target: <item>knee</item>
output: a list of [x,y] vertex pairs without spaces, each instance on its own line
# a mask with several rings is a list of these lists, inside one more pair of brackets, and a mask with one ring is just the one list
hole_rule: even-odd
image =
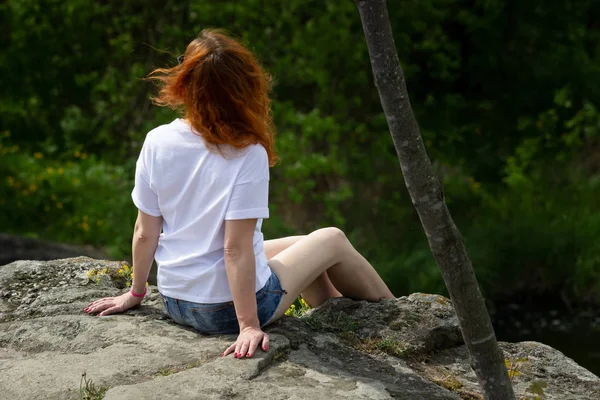
[[342,230],[338,228],[334,227],[328,227],[326,228],[322,228],[312,233],[314,234],[318,234],[324,241],[333,245],[343,245],[348,243],[348,239]]

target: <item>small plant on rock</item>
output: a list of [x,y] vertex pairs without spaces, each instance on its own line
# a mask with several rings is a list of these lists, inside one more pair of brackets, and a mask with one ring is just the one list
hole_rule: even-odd
[[[544,390],[548,385],[545,381],[541,380],[533,381],[524,394],[519,396],[519,400],[542,400],[546,398]],[[524,365],[529,362],[528,358],[524,357],[515,360],[513,359],[505,359],[505,364],[507,368],[509,380],[513,382],[515,378],[522,374],[522,370]]]
[[522,372],[521,371],[523,365],[529,361],[528,358],[519,358],[515,360],[506,358],[505,360],[505,364],[508,371],[508,376],[510,381],[512,382],[513,381],[515,377],[520,376]]
[[99,285],[104,279],[115,283],[120,288],[130,287],[133,279],[133,267],[126,262],[122,262],[120,268],[110,267],[100,267],[100,266],[93,268],[86,273],[87,278]]
[[541,380],[533,381],[527,390],[527,392],[519,397],[519,400],[542,400],[546,398],[544,390],[548,385],[546,381]]
[[81,376],[80,385],[80,390],[81,400],[102,400],[105,394],[108,389],[107,387],[98,387],[94,384],[92,380],[87,378],[85,371]]
[[291,316],[299,318],[300,317],[304,315],[311,308],[302,297],[299,297],[294,304],[291,305],[285,313],[286,316]]

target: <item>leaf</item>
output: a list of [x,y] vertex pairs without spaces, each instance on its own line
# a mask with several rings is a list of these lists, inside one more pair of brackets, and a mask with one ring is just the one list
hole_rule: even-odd
[[510,380],[511,379],[521,375],[521,372],[520,372],[516,370],[510,370],[508,374]]
[[547,382],[542,380],[537,380],[539,381],[533,381],[530,386],[528,390],[532,393],[541,396],[545,395],[544,394],[544,389],[548,386]]

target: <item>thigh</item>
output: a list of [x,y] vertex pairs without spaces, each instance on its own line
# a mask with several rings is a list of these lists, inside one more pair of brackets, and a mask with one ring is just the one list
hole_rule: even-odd
[[307,235],[299,235],[297,236],[291,236],[277,239],[267,240],[264,241],[264,246],[265,252],[267,259],[271,259],[282,251],[286,249],[294,244]]
[[328,268],[335,263],[338,243],[343,240],[339,230],[326,228],[314,232],[302,238],[292,245],[279,253],[269,260],[269,265],[278,275],[283,289],[287,292],[284,296],[272,320],[282,317],[285,312],[303,291],[308,287]]

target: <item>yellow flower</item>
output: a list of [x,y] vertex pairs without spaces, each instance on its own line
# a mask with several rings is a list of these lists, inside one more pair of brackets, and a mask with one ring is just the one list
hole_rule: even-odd
[[10,131],[6,130],[3,132],[3,135],[6,137],[10,137]]
[[109,271],[108,268],[105,268],[101,271],[105,274],[108,274]]
[[46,172],[50,175],[54,173],[54,169],[51,167],[47,167]]
[[99,221],[98,219],[96,223],[97,225],[98,226],[102,226],[103,224],[103,220],[99,219]]
[[26,189],[22,191],[23,195],[23,196],[27,196],[29,195],[29,191]]
[[83,222],[81,225],[82,229],[86,232],[89,231],[89,226],[87,222]]
[[64,173],[64,169],[61,167],[57,169],[57,174],[59,175],[63,175]]
[[79,151],[75,151],[74,153],[74,157],[76,157],[76,158],[80,157],[80,153]]
[[78,185],[79,184],[79,180],[76,178],[75,177],[72,181],[73,186],[74,185]]
[[81,153],[81,159],[86,159],[88,155],[85,153]]
[[29,189],[31,192],[35,192],[37,189],[37,185],[35,184],[31,184],[29,185]]
[[15,145],[11,147],[11,151],[13,152],[17,152],[19,149],[18,145]]
[[34,158],[38,159],[38,160],[43,158],[43,154],[39,152],[35,152],[37,153],[34,153]]
[[58,202],[57,201],[56,206],[58,209],[62,209],[63,208],[63,204],[60,202]]

